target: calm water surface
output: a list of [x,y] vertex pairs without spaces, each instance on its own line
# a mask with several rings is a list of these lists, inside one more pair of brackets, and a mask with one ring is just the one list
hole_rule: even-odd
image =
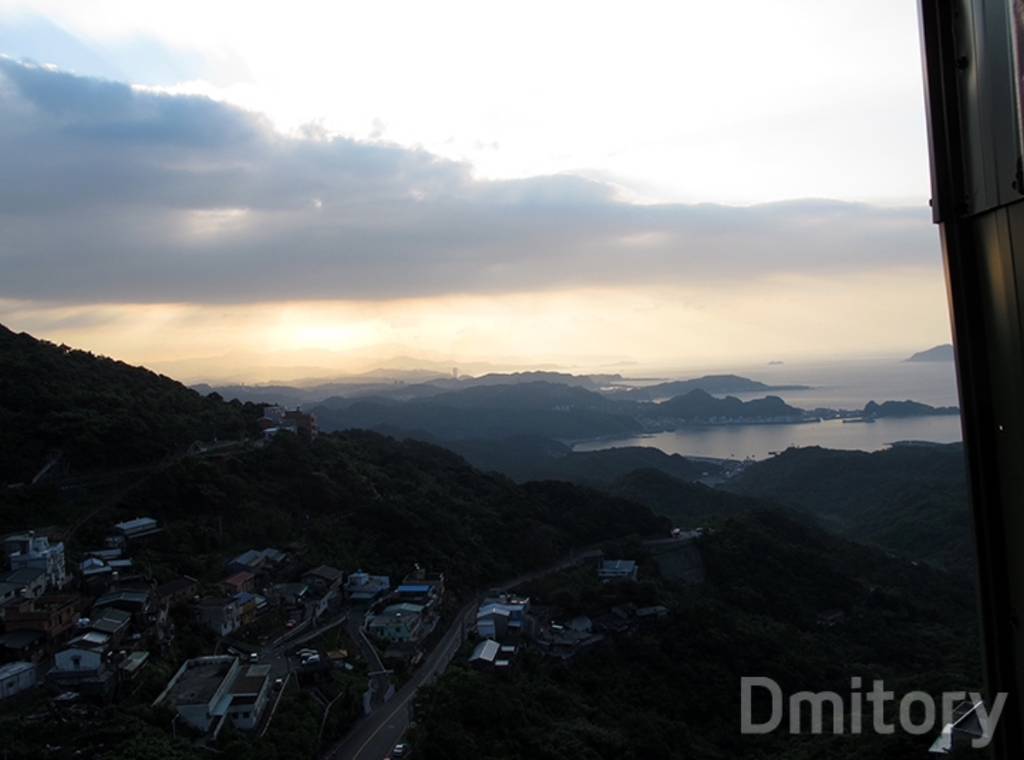
[[573,446],[578,452],[625,446],[646,446],[658,448],[670,454],[742,459],[749,458],[762,459],[793,446],[818,446],[837,449],[878,450],[897,440],[916,440],[949,443],[961,440],[960,421],[958,416],[883,419],[871,424],[845,423],[839,420],[793,425],[745,425],[692,428],[626,438],[587,441]]
[[[588,441],[576,444],[574,450],[585,451],[624,446],[652,446],[671,454],[743,459],[747,458],[762,459],[793,446],[819,446],[838,449],[878,450],[897,440],[916,440],[949,443],[961,440],[960,418],[955,415],[946,416],[883,419],[871,424],[844,423],[838,420],[795,425],[766,425],[699,427],[625,438]],[[950,363],[909,363],[897,361],[851,362],[820,364],[739,367],[728,371],[769,384],[797,384],[813,386],[807,391],[777,392],[788,404],[805,409],[820,407],[858,409],[871,400],[915,400],[935,406],[958,406],[954,366]],[[761,397],[766,393],[736,394],[745,400]]]

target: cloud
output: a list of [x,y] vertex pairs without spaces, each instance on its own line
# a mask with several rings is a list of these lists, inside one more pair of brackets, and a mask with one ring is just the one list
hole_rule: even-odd
[[380,299],[516,292],[572,287],[749,282],[787,274],[846,276],[887,267],[936,269],[939,247],[926,210],[810,200],[738,208],[714,205],[636,205],[622,201],[611,184],[562,174],[511,181],[479,181],[470,167],[410,147],[333,137],[314,127],[295,137],[278,134],[263,116],[203,97],[163,94],[0,57],[0,259],[0,298],[66,303],[220,303],[328,299]]

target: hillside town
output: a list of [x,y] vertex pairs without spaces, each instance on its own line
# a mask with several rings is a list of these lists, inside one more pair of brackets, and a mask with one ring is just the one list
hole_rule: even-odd
[[[357,697],[359,715],[381,711],[431,654],[451,644],[458,649],[430,666],[439,673],[456,655],[467,666],[496,675],[512,670],[524,648],[565,661],[601,643],[607,634],[630,631],[648,619],[668,615],[667,607],[616,606],[593,618],[584,615],[562,616],[558,607],[508,589],[496,589],[472,599],[451,598],[444,573],[413,562],[400,580],[359,567],[346,572],[332,565],[304,563],[302,546],[254,547],[225,558],[218,578],[156,577],[148,568],[167,553],[163,526],[152,516],[139,516],[109,525],[101,544],[80,546],[77,541],[64,540],[60,528],[44,528],[3,537],[4,571],[0,576],[0,704],[9,704],[41,689],[55,706],[101,705],[139,700],[141,680],[165,673],[150,707],[169,710],[171,735],[189,737],[198,746],[214,747],[226,727],[258,738],[267,732],[285,695],[299,690],[313,694],[323,706],[325,718],[340,690]],[[636,560],[602,558],[599,551],[584,554],[566,565],[588,564],[599,583],[635,583],[639,577]],[[676,533],[669,541],[691,540]]]

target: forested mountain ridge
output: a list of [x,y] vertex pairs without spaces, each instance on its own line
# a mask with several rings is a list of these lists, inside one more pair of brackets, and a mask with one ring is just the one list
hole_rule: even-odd
[[[479,471],[458,454],[428,443],[355,430],[303,438],[289,433],[228,448],[214,455],[165,456],[180,451],[179,440],[244,434],[259,409],[193,393],[171,380],[124,364],[21,337],[2,336],[25,347],[3,358],[12,369],[5,382],[49,371],[45,394],[15,396],[22,424],[32,413],[140,420],[137,431],[96,439],[66,433],[81,460],[112,469],[112,482],[62,489],[49,484],[0,489],[0,531],[50,526],[63,530],[72,562],[85,547],[101,545],[113,522],[145,515],[156,518],[164,532],[133,550],[133,560],[159,583],[187,574],[212,589],[223,580],[225,560],[251,547],[282,546],[305,567],[323,564],[403,577],[414,563],[444,573],[455,605],[497,582],[564,561],[570,550],[611,541],[641,562],[640,583],[601,585],[592,565],[574,569],[559,595],[587,614],[605,614],[609,603],[665,604],[670,615],[568,664],[543,661],[529,651],[508,680],[493,680],[458,667],[420,701],[418,751],[426,758],[602,758],[759,756],[785,758],[853,755],[852,744],[836,750],[827,737],[796,742],[781,734],[750,746],[737,733],[736,679],[745,674],[772,674],[787,688],[838,688],[850,673],[883,676],[903,689],[971,688],[977,684],[972,599],[965,579],[827,535],[809,522],[770,508],[765,498],[716,490],[685,481],[708,463],[632,449],[574,454],[560,444],[537,442],[563,461],[562,477],[600,483],[604,492],[562,481],[517,483],[504,475]],[[191,747],[167,735],[168,716],[147,709],[146,704],[111,707],[106,725],[123,728],[103,741],[107,758],[132,757],[171,748],[191,758]],[[697,544],[707,572],[704,584],[690,587],[668,577],[635,536],[667,537],[672,522],[709,527]],[[807,467],[790,454],[780,484],[773,471],[750,467],[750,482],[781,503],[791,504],[801,478],[820,469],[833,490],[842,481],[843,463]],[[156,466],[121,472],[123,460],[106,458],[109,446],[133,446],[155,430],[159,446],[131,454]],[[902,736],[855,747],[877,758],[901,757],[917,749],[918,739]],[[290,750],[259,741],[237,743],[242,756],[287,757]],[[42,732],[67,732],[63,725],[18,736],[18,750],[43,742]],[[922,484],[950,463],[917,465]],[[844,517],[864,515],[863,502],[851,494]],[[839,611],[843,624],[823,627],[820,615]],[[879,500],[892,489],[884,477],[870,493]],[[910,466],[900,459],[884,471]]]
[[774,678],[786,695],[803,690],[849,693],[851,676],[882,680],[899,695],[921,689],[934,695],[945,690],[977,687],[981,679],[973,598],[969,584],[950,584],[948,574],[833,537],[782,512],[756,510],[725,521],[699,541],[707,578],[697,587],[661,577],[654,559],[643,560],[641,583],[601,585],[591,573],[570,571],[524,588],[534,601],[595,619],[615,605],[660,603],[668,608],[667,616],[628,633],[614,634],[567,664],[527,653],[513,672],[496,676],[457,665],[418,699],[415,742],[425,760],[496,760],[586,758],[593,760],[642,760],[650,757],[707,760],[746,757],[786,760],[875,758],[897,760],[925,754],[934,736],[862,734],[858,736],[790,735],[784,728],[766,736],[744,736],[740,730],[740,678],[753,675]]
[[974,567],[964,454],[962,444],[899,446],[876,452],[844,451],[812,447],[788,450],[773,458],[752,464],[724,487],[737,493],[781,503],[808,513],[828,528],[856,540],[873,543],[909,557],[921,559],[970,575]]
[[[518,485],[503,476],[482,474],[449,450],[416,441],[398,441],[368,431],[322,434],[310,443],[291,435],[279,435],[262,447],[243,449],[211,459],[186,458],[148,477],[120,504],[106,512],[107,520],[97,526],[96,540],[110,520],[146,514],[159,520],[175,553],[173,572],[213,578],[222,570],[224,558],[253,546],[288,544],[301,545],[308,562],[403,575],[415,563],[445,572],[454,588],[468,591],[559,559],[569,549],[624,535],[668,535],[670,522],[634,502],[567,483],[543,482]],[[91,527],[82,529],[82,540],[93,539]]]
[[72,469],[110,468],[149,462],[182,450],[196,440],[236,438],[253,431],[259,408],[251,404],[225,403],[218,397],[204,397],[170,378],[122,362],[15,333],[0,325],[0,453],[0,483],[30,480],[58,450]]
[[617,447],[587,451],[575,451],[569,446],[554,440],[536,436],[517,436],[500,439],[474,439],[445,441],[442,445],[458,453],[479,469],[500,472],[518,481],[555,479],[599,487],[607,485],[637,469],[655,469],[680,480],[691,481],[720,472],[721,464],[712,461],[692,459],[676,454],[668,454],[656,448],[639,446]]

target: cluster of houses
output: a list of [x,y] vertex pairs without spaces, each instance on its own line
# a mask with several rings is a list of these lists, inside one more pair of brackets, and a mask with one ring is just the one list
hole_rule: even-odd
[[254,622],[257,616],[269,608],[270,600],[264,591],[277,579],[289,573],[291,564],[288,554],[274,548],[266,548],[261,550],[251,549],[225,563],[225,577],[217,584],[216,592],[194,599],[191,606],[194,620],[218,637],[230,636],[244,626]]
[[484,599],[478,607],[475,626],[477,634],[481,639],[476,645],[469,659],[469,664],[478,669],[504,671],[511,667],[521,641],[526,637],[532,636],[535,621],[530,615],[530,598],[506,594],[498,594]]
[[153,517],[139,517],[124,522],[116,523],[113,532],[105,538],[102,548],[88,549],[78,567],[84,593],[95,595],[102,593],[112,586],[118,586],[133,579],[134,568],[133,559],[129,556],[130,548],[162,532],[162,529]]
[[[387,655],[415,661],[425,640],[437,626],[445,593],[444,574],[426,572],[418,566],[396,586],[389,577],[359,570],[347,574],[329,564],[303,568],[289,553],[273,547],[249,549],[225,562],[221,579],[214,583],[183,575],[159,584],[140,568],[149,568],[148,553],[138,549],[163,529],[151,516],[116,523],[96,548],[76,550],[73,563],[51,530],[14,534],[2,539],[4,563],[0,571],[0,701],[44,684],[53,694],[106,702],[133,690],[132,683],[155,657],[167,656],[183,616],[218,640],[229,653],[194,657],[180,664],[154,703],[175,711],[175,725],[214,738],[229,724],[240,730],[259,730],[270,718],[275,692],[281,690],[283,679],[274,677],[274,659],[264,664],[252,650],[253,642],[300,640],[323,619],[350,607],[365,610],[363,633]],[[304,671],[347,665],[348,652],[310,650],[295,673],[301,684]],[[273,609],[278,613],[256,629],[242,630]]]
[[327,614],[337,612],[346,600],[356,604],[374,599],[390,589],[390,580],[385,576],[373,576],[360,572],[349,574],[347,582],[342,570],[323,564],[303,572],[289,555],[275,548],[249,550],[227,562],[225,566],[225,576],[216,588],[219,592],[194,599],[192,606],[195,621],[219,637],[227,637],[254,621],[265,612],[274,609],[284,609],[288,620],[288,627],[313,624]]
[[0,581],[0,659],[4,672],[17,674],[5,683],[4,698],[43,681],[55,689],[104,698],[111,696],[120,683],[134,679],[149,659],[149,652],[143,648],[144,637],[160,639],[153,587],[146,577],[133,574],[132,561],[127,555],[132,544],[161,531],[155,520],[146,517],[116,524],[101,548],[86,551],[74,575],[68,573],[63,543],[32,532],[9,535],[3,541],[5,562],[9,568]]
[[315,415],[308,413],[303,413],[298,407],[294,410],[286,410],[283,406],[273,405],[263,407],[263,414],[258,423],[266,440],[282,432],[290,432],[308,439],[315,438],[318,433],[318,425]]
[[[469,664],[478,669],[500,672],[510,669],[521,646],[526,645],[547,656],[567,659],[604,640],[607,634],[630,632],[647,621],[665,617],[670,611],[664,606],[637,607],[631,604],[616,606],[596,619],[581,615],[559,620],[553,617],[551,608],[531,604],[530,598],[501,592],[488,597],[479,604],[476,616],[475,632],[479,640],[469,657]],[[634,560],[611,559],[601,561],[595,570],[601,583],[635,582],[638,577],[638,565]]]
[[397,588],[372,607],[365,617],[365,629],[369,636],[385,647],[385,656],[400,659],[410,659],[416,654],[419,644],[435,629],[439,619],[439,609],[445,593],[444,575],[439,573],[428,573],[417,565],[413,572],[407,576]]
[[[231,636],[272,609],[284,612],[282,641],[345,607],[365,609],[362,632],[383,650],[384,657],[415,663],[439,621],[445,593],[445,575],[425,571],[419,565],[394,588],[389,577],[358,570],[348,574],[325,564],[304,570],[289,554],[276,548],[251,549],[225,562],[222,579],[213,585],[184,575],[159,584],[137,571],[132,555],[141,543],[162,531],[157,521],[147,516],[117,523],[99,548],[84,550],[72,573],[67,570],[64,544],[32,531],[3,538],[4,570],[0,577],[0,700],[45,683],[52,691],[108,700],[145,668],[153,651],[165,655],[175,632],[170,609],[187,610],[192,622],[233,647]],[[617,607],[593,621],[584,615],[557,622],[548,608],[532,607],[530,598],[497,592],[480,602],[475,621],[476,642],[469,660],[472,667],[497,673],[512,668],[520,648],[526,644],[548,655],[567,658],[597,642],[608,632],[629,630],[644,620],[668,615],[666,607]],[[229,647],[233,654],[196,657],[183,662],[154,703],[174,709],[177,723],[212,738],[229,724],[240,730],[256,730],[266,722],[274,692],[283,682],[273,677],[272,666]],[[596,575],[604,583],[636,581],[637,565],[633,560],[615,559],[600,562]],[[311,650],[302,667],[330,667],[334,658]]]

